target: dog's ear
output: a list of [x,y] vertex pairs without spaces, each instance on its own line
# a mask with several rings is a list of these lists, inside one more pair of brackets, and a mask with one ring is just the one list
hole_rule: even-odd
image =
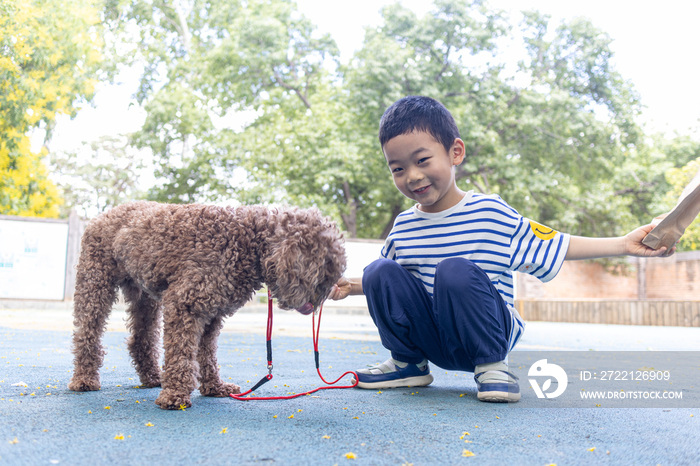
[[329,227],[320,233],[318,243],[320,250],[320,254],[324,259],[322,272],[335,284],[345,271],[347,263],[347,259],[345,247],[342,235],[333,222]]
[[304,237],[299,231],[288,235],[272,247],[271,252],[265,260],[264,264],[266,283],[280,303],[290,306],[301,306],[311,299],[315,285],[313,278],[318,273],[321,263],[317,255],[313,254],[309,239]]

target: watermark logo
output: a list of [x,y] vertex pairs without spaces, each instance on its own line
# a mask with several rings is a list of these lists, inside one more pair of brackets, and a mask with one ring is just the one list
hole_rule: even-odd
[[[566,373],[558,364],[548,363],[547,359],[540,359],[531,366],[528,372],[529,381],[538,398],[555,398],[563,394],[567,387],[568,383],[568,378]],[[549,392],[552,387],[553,379],[557,383],[555,391]],[[538,378],[546,378],[541,386],[538,382]]]
[[509,353],[508,370],[522,381],[521,388],[525,391],[519,403],[509,403],[514,408],[658,408],[700,408],[700,351],[538,351],[519,350]]

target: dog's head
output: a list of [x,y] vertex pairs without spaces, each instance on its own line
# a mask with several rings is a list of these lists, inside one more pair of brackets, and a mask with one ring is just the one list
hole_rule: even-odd
[[290,209],[276,212],[274,233],[269,240],[268,254],[263,263],[266,284],[282,309],[295,309],[304,314],[309,314],[319,307],[327,297],[332,288],[344,272],[346,265],[346,257],[343,239],[335,223],[323,217],[317,209]]

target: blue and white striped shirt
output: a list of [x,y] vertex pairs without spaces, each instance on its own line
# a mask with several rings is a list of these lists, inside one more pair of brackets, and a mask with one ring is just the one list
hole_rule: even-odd
[[483,269],[506,303],[513,317],[513,332],[511,336],[511,349],[520,337],[524,324],[514,305],[513,271],[528,273],[546,282],[554,278],[560,269],[568,248],[570,237],[523,217],[498,196],[474,193],[469,191],[459,204],[445,211],[434,213],[421,212],[416,206],[404,212],[398,216],[381,252],[382,256],[396,261],[421,280],[429,294],[432,296],[436,266],[441,260],[452,257],[460,257],[470,260]]

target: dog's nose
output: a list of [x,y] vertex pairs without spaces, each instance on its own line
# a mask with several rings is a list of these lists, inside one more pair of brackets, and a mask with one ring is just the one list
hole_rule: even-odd
[[312,303],[308,302],[301,307],[296,309],[299,312],[304,315],[308,315],[314,311],[314,307]]

